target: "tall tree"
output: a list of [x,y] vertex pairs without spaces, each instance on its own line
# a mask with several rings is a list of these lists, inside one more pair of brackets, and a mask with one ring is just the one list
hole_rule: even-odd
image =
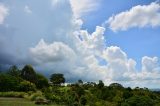
[[121,84],[117,83],[112,83],[108,86],[112,88],[117,88],[121,89],[124,88]]
[[30,65],[25,65],[21,72],[21,77],[26,80],[31,82],[34,83],[36,82],[36,73],[32,66]]
[[44,76],[43,75],[38,73],[37,75],[36,73],[36,79],[37,79],[36,83],[35,83],[37,88],[41,89],[47,87],[48,87],[49,83],[48,85],[48,79]]
[[16,65],[14,65],[10,67],[8,71],[8,74],[13,76],[18,77],[20,76],[20,71]]
[[79,78],[78,83],[79,85],[83,85],[83,81],[80,79]]
[[65,79],[63,74],[57,73],[56,74],[52,74],[50,78],[50,81],[55,85],[60,85],[61,83],[65,83]]
[[101,88],[100,89],[104,87],[104,84],[102,80],[99,80],[99,82],[97,86],[99,87],[97,88]]

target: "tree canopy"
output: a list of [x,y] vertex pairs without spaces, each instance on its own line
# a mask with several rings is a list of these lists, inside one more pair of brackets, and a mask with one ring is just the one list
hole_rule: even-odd
[[65,79],[63,74],[57,73],[53,74],[52,74],[50,78],[50,81],[55,85],[60,85],[61,83],[65,83]]
[[[54,84],[49,84],[47,78],[42,74],[36,72],[31,65],[27,65],[21,70],[17,68],[19,67],[15,66],[11,66],[7,71],[9,72],[4,72],[0,73],[0,97],[9,96],[13,97],[17,97],[17,92],[20,93],[20,97],[24,97],[24,99],[28,93],[28,98],[34,98],[34,99],[43,97],[44,98],[53,102],[59,105],[76,106],[86,106],[84,105],[91,106],[160,106],[160,91],[153,92],[147,88],[142,88],[138,87],[134,88],[135,89],[129,87],[127,88],[123,87],[121,84],[117,83],[113,83],[108,86],[105,85],[101,79],[98,84],[94,82],[87,82],[80,80],[79,80],[75,83],[69,84],[66,86],[61,86],[61,84],[65,82],[65,79],[63,74],[59,73],[55,73],[50,76],[50,81]],[[31,95],[34,94],[36,95]]]
[[22,70],[21,74],[22,78],[28,81],[35,83],[36,81],[36,72],[35,71],[31,65],[25,65],[23,69]]

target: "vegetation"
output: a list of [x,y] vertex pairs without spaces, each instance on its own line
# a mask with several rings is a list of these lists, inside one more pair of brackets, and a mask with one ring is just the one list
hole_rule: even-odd
[[[123,106],[160,106],[160,92],[153,92],[146,88],[141,88],[137,87],[133,89],[129,88],[131,87],[126,88],[122,86],[123,85],[117,83],[113,83],[106,87],[101,79],[98,83],[92,82],[83,82],[82,80],[78,80],[77,83],[75,83],[65,86],[62,85],[62,83],[65,83],[65,78],[63,74],[59,73],[53,73],[50,77],[50,84],[46,77],[39,73],[37,73],[31,65],[27,65],[21,70],[19,69],[15,66],[10,67],[8,71],[6,72],[0,73],[0,105],[3,106],[12,106],[5,103],[5,98],[3,97],[11,97],[16,99],[15,103],[17,102],[19,103],[15,105],[18,106],[21,101],[23,105],[24,106],[35,106],[35,104],[34,103],[42,105],[41,104],[49,105],[53,104],[69,106]],[[23,104],[23,101],[28,101],[29,104]],[[21,99],[17,99],[17,98],[21,98]]]
[[65,78],[64,78],[63,74],[58,73],[56,74],[52,74],[50,78],[50,81],[55,85],[60,85],[60,84],[65,82]]

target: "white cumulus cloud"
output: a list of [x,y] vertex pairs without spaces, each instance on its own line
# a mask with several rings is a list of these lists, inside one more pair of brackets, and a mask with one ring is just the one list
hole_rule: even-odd
[[103,76],[106,76],[103,80],[108,83],[115,82],[121,83],[125,85],[126,86],[130,86],[134,87],[138,86],[142,87],[149,86],[148,83],[154,82],[154,84],[157,83],[157,84],[159,83],[160,75],[160,69],[159,58],[157,57],[150,57],[146,56],[142,57],[142,67],[140,70],[136,68],[136,61],[131,58],[127,58],[127,56],[125,52],[120,48],[116,46],[111,46],[107,48],[106,49],[103,53],[103,58],[107,61],[107,65],[105,67],[106,70]]
[[128,59],[126,54],[125,52],[121,50],[122,49],[116,46],[111,46],[109,47],[108,47],[104,50],[103,55],[103,57],[107,62],[108,63],[106,67],[108,71],[108,74],[110,74],[110,79],[114,81],[114,80],[118,81],[119,79],[119,81],[124,80],[131,80],[133,75],[134,75],[135,70],[136,72],[135,65],[136,67],[136,62],[132,59]]
[[81,39],[81,40],[78,46],[79,46],[80,49],[80,47],[84,50],[86,50],[91,52],[91,51],[95,53],[96,55],[99,51],[100,52],[104,49],[105,45],[104,35],[105,29],[104,27],[96,26],[96,28],[94,32],[90,34],[87,30],[80,30],[79,33],[78,33]]
[[50,62],[62,61],[67,59],[68,60],[74,59],[75,55],[76,56],[73,50],[68,46],[62,42],[55,42],[51,44],[47,44],[42,38],[39,43],[33,48],[30,48],[30,54],[35,62],[39,63],[43,63],[44,64]]
[[148,5],[138,5],[133,7],[129,10],[119,13],[115,15],[114,15],[108,19],[105,23],[109,24],[110,29],[114,30],[112,31],[126,30],[133,27],[140,27],[140,28],[144,27],[149,26],[153,27],[160,26],[160,4],[159,4],[155,2],[152,3]]
[[9,13],[9,9],[4,5],[0,3],[0,24],[3,24],[5,18]]
[[158,57],[153,57],[153,58],[146,56],[145,55],[142,59],[142,70],[145,71],[150,72],[158,70],[160,71],[160,67],[158,63],[159,63]]
[[99,0],[70,0],[71,7],[74,14],[76,18],[78,18],[89,12],[91,12],[97,9],[99,5]]
[[127,58],[127,57],[126,53],[122,51],[119,47],[115,46],[111,46],[107,48],[103,53],[104,58],[108,61],[122,60],[126,60]]

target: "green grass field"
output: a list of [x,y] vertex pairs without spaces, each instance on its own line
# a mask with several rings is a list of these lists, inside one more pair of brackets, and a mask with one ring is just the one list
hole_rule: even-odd
[[34,102],[21,98],[8,98],[0,97],[0,106],[59,106],[57,105],[35,105]]

